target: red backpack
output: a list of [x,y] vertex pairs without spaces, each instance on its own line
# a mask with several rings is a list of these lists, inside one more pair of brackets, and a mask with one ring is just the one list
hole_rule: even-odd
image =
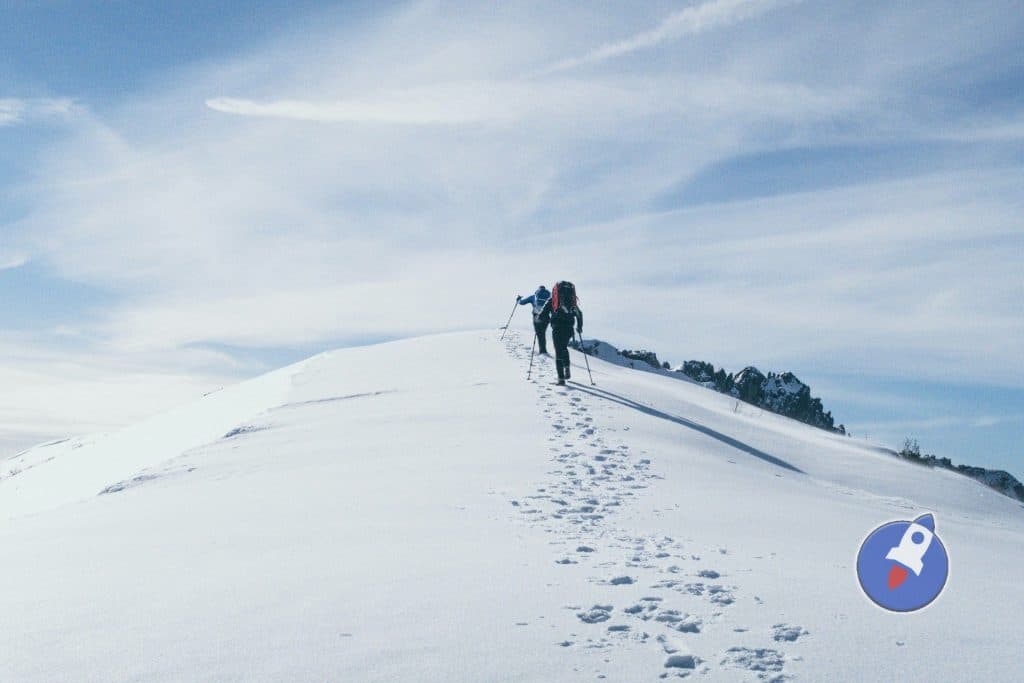
[[575,287],[572,282],[564,281],[559,281],[552,287],[552,313],[556,313],[563,308],[565,313],[571,313],[578,303]]

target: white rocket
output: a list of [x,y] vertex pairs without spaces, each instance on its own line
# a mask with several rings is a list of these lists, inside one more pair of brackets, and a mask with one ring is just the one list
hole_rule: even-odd
[[888,580],[889,590],[895,589],[904,582],[908,575],[908,570],[913,571],[916,576],[920,576],[924,566],[923,559],[934,537],[935,524],[933,515],[925,514],[910,523],[904,533],[898,546],[891,548],[886,555],[886,559],[893,560],[899,564],[893,566],[889,573]]

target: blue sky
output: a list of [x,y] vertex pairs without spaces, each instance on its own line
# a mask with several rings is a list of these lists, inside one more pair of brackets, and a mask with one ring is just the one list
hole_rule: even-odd
[[[622,346],[649,346],[673,362],[699,357],[734,370],[748,364],[795,371],[855,433],[893,446],[913,435],[926,451],[1023,475],[1024,379],[1021,258],[1024,243],[1024,20],[1018,3],[749,0],[616,3],[302,2],[190,3],[38,0],[6,3],[0,13],[0,360],[0,456],[41,439],[117,426],[330,346],[499,324],[513,295],[558,278],[575,279],[587,304],[588,332]],[[475,283],[472,300],[459,300],[467,281]]]

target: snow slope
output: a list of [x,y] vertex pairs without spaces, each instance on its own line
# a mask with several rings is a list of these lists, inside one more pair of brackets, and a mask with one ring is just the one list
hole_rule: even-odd
[[[542,357],[527,382],[528,337],[479,332],[437,336],[325,353],[115,434],[43,445],[0,463],[0,599],[3,681],[217,681],[248,680],[424,681],[644,681],[686,675],[703,680],[1020,680],[1024,667],[1016,621],[1024,600],[1024,508],[964,476],[898,461],[870,444],[817,430],[692,384],[591,359],[597,387],[588,384],[581,356],[573,352],[578,387],[552,387],[552,364]],[[951,558],[952,574],[942,597],[921,613],[893,616],[862,597],[852,567],[861,539],[881,522],[912,517],[931,510]]]

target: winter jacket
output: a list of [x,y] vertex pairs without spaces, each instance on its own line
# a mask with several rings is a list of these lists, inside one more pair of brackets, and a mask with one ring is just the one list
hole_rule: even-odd
[[543,310],[550,299],[551,293],[544,287],[542,286],[537,289],[535,293],[519,300],[520,305],[533,304],[533,314],[536,319],[540,318]]
[[541,316],[550,316],[550,320],[553,331],[571,332],[575,321],[577,331],[582,334],[583,319],[581,310],[574,305],[569,311],[564,306],[560,306],[557,311],[552,311],[552,301],[548,300],[541,312]]

